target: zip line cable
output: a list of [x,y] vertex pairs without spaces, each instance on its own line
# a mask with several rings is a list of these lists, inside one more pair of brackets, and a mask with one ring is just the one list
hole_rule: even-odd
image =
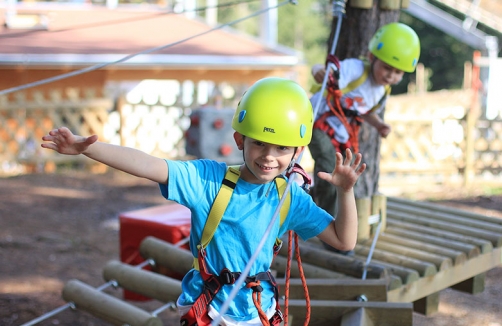
[[129,60],[139,55],[148,54],[168,48],[169,48],[174,46],[221,29],[225,27],[230,26],[262,14],[266,12],[280,7],[290,2],[291,1],[287,0],[276,5],[259,10],[251,14],[228,23],[222,24],[208,30],[188,37],[169,44],[156,47],[132,54],[126,56],[115,61],[98,64],[91,66],[67,73],[26,84],[6,89],[0,91],[0,96],[42,85],[87,73],[112,65],[121,63]]
[[19,36],[32,34],[37,33],[57,33],[70,31],[90,28],[114,25],[125,23],[129,23],[163,16],[168,15],[175,15],[185,13],[196,12],[203,11],[207,9],[221,8],[228,7],[245,3],[249,3],[259,1],[257,0],[244,0],[242,1],[235,1],[212,6],[197,7],[197,8],[190,10],[171,10],[163,12],[159,12],[130,19],[131,18],[123,19],[118,19],[99,23],[75,25],[70,27],[52,30],[45,30],[41,29],[16,32],[9,33],[0,35],[0,39],[7,38],[11,38]]

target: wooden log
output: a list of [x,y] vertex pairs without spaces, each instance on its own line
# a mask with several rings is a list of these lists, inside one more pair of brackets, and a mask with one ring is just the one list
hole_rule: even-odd
[[170,243],[148,235],[141,243],[139,249],[140,254],[146,259],[153,259],[157,265],[163,266],[176,273],[184,275],[192,268],[194,259],[190,251],[177,247]]
[[[436,266],[432,263],[423,261],[403,255],[398,254],[377,249],[376,248],[373,252],[372,258],[377,260],[412,269],[417,271],[421,277],[433,275],[437,272]],[[356,252],[360,255],[368,255],[370,251],[370,247],[360,245],[356,245]]]
[[488,240],[481,239],[474,237],[456,233],[421,225],[419,225],[390,218],[387,223],[393,227],[398,227],[402,229],[411,230],[434,236],[441,237],[445,239],[450,240],[471,244],[476,246],[480,249],[481,253],[491,252],[493,249],[492,243]]
[[[301,258],[303,262],[307,263],[350,276],[357,278],[361,278],[363,273],[364,262],[358,259],[340,254],[317,248],[303,243],[299,243],[300,248]],[[370,264],[367,269],[367,278],[383,278],[390,274],[385,269],[380,266]],[[279,253],[281,255],[286,257],[288,256],[287,241],[285,241]]]
[[150,298],[156,299],[162,302],[175,302],[181,293],[181,282],[166,276],[152,272],[135,268],[133,266],[117,261],[110,261],[105,266],[103,273],[104,279],[108,281],[114,280],[117,281],[120,286],[126,289],[143,295]]
[[389,234],[382,234],[379,239],[380,243],[395,244],[399,246],[394,246],[392,247],[400,248],[404,247],[406,248],[410,248],[429,253],[437,255],[442,256],[448,257],[452,259],[453,264],[459,264],[465,262],[467,258],[466,254],[462,251],[455,250],[431,244],[424,241],[420,241],[408,239],[393,235]]
[[384,251],[392,252],[427,262],[433,263],[438,270],[443,270],[449,268],[453,265],[451,258],[414,249],[390,243],[383,242],[379,241],[375,247]]
[[[311,313],[309,325],[322,326],[330,326],[337,325],[344,315],[361,308],[366,309],[374,325],[399,326],[412,326],[413,312],[411,303],[400,303],[378,302],[333,301],[319,300],[311,300]],[[303,326],[305,321],[306,312],[304,300],[289,300],[289,314],[293,316],[293,321],[292,326]]]
[[[309,296],[311,300],[329,300],[346,301],[355,300],[361,295],[365,295],[368,301],[387,301],[387,281],[384,279],[373,279],[369,280],[353,279],[307,279]],[[289,299],[304,299],[304,294],[302,280],[297,278],[290,279],[289,294]],[[284,294],[285,279],[276,279],[282,296]]]
[[499,218],[481,214],[442,205],[428,202],[418,201],[413,201],[408,199],[393,197],[389,197],[388,200],[390,202],[394,202],[404,204],[412,205],[438,212],[442,212],[447,213],[452,215],[466,217],[491,223],[502,225],[502,219]]
[[399,276],[392,274],[387,278],[388,288],[388,290],[393,290],[402,287],[403,283],[401,278]]
[[454,215],[447,213],[439,212],[424,208],[422,208],[410,205],[401,204],[390,202],[388,205],[388,210],[392,210],[394,212],[400,212],[408,214],[430,218],[436,220],[455,224],[477,229],[490,231],[498,233],[502,233],[502,225],[497,224],[476,219]]
[[493,232],[486,230],[476,229],[472,227],[456,224],[453,220],[452,222],[438,221],[434,219],[405,213],[392,211],[389,209],[387,210],[388,221],[390,218],[418,225],[426,226],[439,229],[457,233],[490,241],[494,247],[502,247],[502,233]]
[[416,232],[397,227],[388,227],[385,233],[413,240],[418,240],[426,242],[432,244],[464,252],[468,258],[477,257],[481,252],[479,247],[475,245],[449,239],[446,239],[442,237],[430,235],[424,233]]
[[[322,279],[337,278],[335,279],[344,278],[349,278],[346,275],[329,270],[321,267],[306,263],[302,261],[302,266],[305,277],[309,279]],[[271,269],[277,271],[279,277],[284,277],[287,265],[287,258],[281,255],[277,255],[272,262]],[[296,259],[291,262],[290,278],[300,278],[300,274]]]
[[89,286],[77,280],[71,280],[65,284],[62,293],[63,299],[69,302],[73,302],[77,308],[88,312],[95,316],[108,322],[114,325],[122,325],[126,324],[132,326],[162,326],[162,321],[158,318],[143,310],[135,306],[118,299]]
[[[400,277],[403,284],[408,284],[412,283],[416,281],[420,278],[418,271],[409,268],[394,264],[389,263],[376,259],[372,259],[372,263],[383,268],[384,268],[394,275]],[[364,257],[359,257],[362,258]]]

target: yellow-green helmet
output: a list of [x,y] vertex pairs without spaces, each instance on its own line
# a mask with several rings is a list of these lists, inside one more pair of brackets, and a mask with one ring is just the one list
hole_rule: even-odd
[[369,43],[369,51],[379,59],[397,69],[410,73],[414,71],[418,62],[420,54],[420,41],[414,30],[410,27],[401,23],[391,23],[381,27],[372,38]]
[[233,129],[245,136],[264,142],[284,146],[292,147],[305,146],[309,144],[312,136],[313,120],[313,110],[306,92],[296,83],[288,79],[273,77],[261,79],[252,85],[242,97],[235,112],[232,123]]

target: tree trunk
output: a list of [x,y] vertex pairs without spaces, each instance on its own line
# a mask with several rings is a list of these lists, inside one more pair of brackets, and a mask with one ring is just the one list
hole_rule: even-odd
[[[378,5],[378,0],[373,0],[373,7],[369,9],[360,9],[350,7],[350,0],[346,7],[346,14],[343,19],[335,54],[341,60],[348,58],[366,57],[368,53],[368,45],[370,40],[379,27],[389,23],[398,21],[401,10],[381,10]],[[367,164],[367,168],[356,184],[354,190],[356,198],[370,197],[378,192],[380,151],[380,146],[381,140],[377,130],[366,123],[363,123],[360,129],[359,136],[359,149],[363,156],[363,161]],[[328,43],[328,51],[332,48],[333,36],[335,32],[338,18],[334,17],[332,24],[331,34]],[[382,110],[381,114],[382,120],[385,111],[386,110]]]

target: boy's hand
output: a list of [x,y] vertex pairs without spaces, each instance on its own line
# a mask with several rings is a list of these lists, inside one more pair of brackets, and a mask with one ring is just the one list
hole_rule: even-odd
[[317,64],[313,66],[311,72],[314,79],[319,84],[323,82],[325,76],[326,70],[324,66],[320,64]]
[[352,163],[352,153],[350,149],[346,149],[346,156],[345,160],[343,160],[342,154],[338,152],[336,154],[336,164],[335,168],[331,174],[326,172],[319,172],[318,175],[320,178],[328,182],[346,192],[351,190],[354,185],[359,177],[364,171],[366,168],[366,163],[361,164],[362,158],[362,154],[358,153]]
[[383,123],[378,129],[378,131],[380,135],[382,138],[386,138],[391,131],[391,126],[387,124]]
[[81,154],[86,151],[88,147],[97,141],[98,137],[97,135],[86,137],[74,135],[69,129],[65,127],[61,127],[50,131],[49,134],[42,137],[42,141],[50,142],[48,143],[42,143],[41,147],[54,150],[61,154],[74,155]]

